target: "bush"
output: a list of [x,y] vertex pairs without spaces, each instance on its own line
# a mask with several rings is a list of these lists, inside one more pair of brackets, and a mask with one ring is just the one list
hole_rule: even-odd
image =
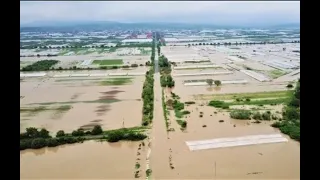
[[289,88],[293,88],[293,85],[291,84],[289,84],[285,87]]
[[50,147],[55,147],[59,145],[60,145],[57,139],[55,138],[51,138],[53,139],[48,139],[47,142],[47,146]]
[[131,67],[138,67],[138,64],[131,64]]
[[50,138],[49,131],[45,130],[47,129],[42,128],[39,133],[39,136],[37,137],[44,138]]
[[31,144],[31,148],[34,149],[39,149],[46,146],[47,144],[46,145],[46,140],[43,138],[36,138],[32,140]]
[[289,101],[289,104],[287,105],[295,107],[300,107],[300,100],[294,97]]
[[213,100],[214,101],[210,101],[208,105],[211,106],[218,108],[221,108],[225,106],[225,103],[223,101],[219,101]]
[[182,111],[182,113],[183,115],[190,114],[190,111],[184,110],[186,111]]
[[129,68],[131,66],[127,65],[123,65],[122,68]]
[[300,114],[296,108],[290,107],[286,107],[283,112],[283,117],[287,120],[299,120],[300,118]]
[[182,128],[186,128],[187,126],[187,122],[186,121],[182,121],[181,126]]
[[179,111],[183,109],[184,109],[184,103],[179,102],[178,100],[174,100],[173,103],[173,107],[174,109]]
[[74,136],[84,136],[85,134],[83,130],[79,129],[77,130],[72,131],[71,135]]
[[230,117],[234,119],[239,119],[241,120],[250,119],[251,113],[250,111],[246,110],[232,110],[234,111],[230,112]]
[[33,127],[28,127],[30,128],[26,128],[26,136],[29,138],[38,138],[39,137],[39,133],[37,129]]
[[268,112],[264,112],[261,117],[262,119],[260,120],[271,120],[271,113]]
[[56,137],[61,137],[65,136],[65,132],[63,130],[59,130],[56,135]]
[[195,104],[195,102],[193,101],[189,101],[185,102],[185,104]]
[[100,125],[95,125],[97,126],[94,126],[93,130],[91,132],[92,135],[98,135],[103,133],[103,131]]
[[145,139],[147,136],[145,134],[139,133],[130,132],[130,133],[124,135],[123,138],[124,140],[137,141]]
[[139,133],[123,130],[115,130],[117,131],[113,131],[109,133],[108,134],[107,141],[110,142],[117,142],[121,140],[126,140],[137,141],[145,139],[147,136],[141,133]]
[[123,134],[122,133],[118,131],[113,131],[115,132],[110,132],[108,135],[107,141],[110,142],[116,142],[120,141],[123,137]]
[[262,120],[262,114],[261,116],[260,112],[257,112],[253,114],[252,118],[255,120]]

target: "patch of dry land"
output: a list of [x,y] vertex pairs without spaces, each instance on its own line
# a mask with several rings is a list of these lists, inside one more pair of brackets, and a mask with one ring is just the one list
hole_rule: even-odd
[[[168,133],[166,143],[162,144],[163,153],[168,153],[168,163],[167,168],[159,169],[152,174],[155,179],[261,179],[299,179],[300,175],[300,144],[292,140],[287,136],[282,134],[289,141],[282,143],[276,143],[213,149],[190,151],[185,141],[208,140],[208,139],[234,137],[253,135],[281,133],[276,129],[272,128],[270,125],[274,120],[242,120],[232,119],[228,113],[236,109],[245,109],[254,113],[257,112],[263,113],[269,111],[277,119],[281,118],[282,104],[277,105],[261,103],[261,100],[269,99],[274,100],[288,97],[290,93],[286,91],[264,92],[262,87],[260,92],[252,93],[240,93],[226,94],[221,92],[224,87],[222,86],[219,95],[214,91],[206,95],[198,95],[199,91],[178,86],[174,90],[164,89],[164,101],[166,104],[165,108],[168,125],[167,129]],[[210,100],[222,101],[230,105],[228,109],[219,108],[208,106]],[[175,100],[184,104],[184,109],[178,110],[168,101]],[[187,122],[186,128],[181,127],[183,120]]]

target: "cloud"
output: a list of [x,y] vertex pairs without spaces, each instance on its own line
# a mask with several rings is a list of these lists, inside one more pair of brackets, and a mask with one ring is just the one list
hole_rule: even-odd
[[300,22],[300,1],[294,1],[290,2],[272,1],[265,2],[261,1],[234,2],[212,1],[137,1],[105,1],[90,2],[80,1],[38,2],[24,1],[20,3],[20,21],[23,23],[38,21],[110,21],[133,22],[179,22],[224,24],[237,23],[250,23],[255,22],[257,23]]

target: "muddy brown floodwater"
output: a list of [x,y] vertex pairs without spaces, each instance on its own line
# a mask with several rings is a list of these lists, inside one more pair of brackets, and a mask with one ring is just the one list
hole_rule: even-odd
[[[135,166],[137,151],[140,142],[124,142],[112,143],[102,142],[88,141],[81,144],[67,145],[51,148],[44,148],[37,150],[28,150],[20,151],[20,175],[21,179],[87,179],[85,180],[94,179],[130,179],[134,178]],[[142,146],[140,157],[143,159],[145,154],[146,147]]]

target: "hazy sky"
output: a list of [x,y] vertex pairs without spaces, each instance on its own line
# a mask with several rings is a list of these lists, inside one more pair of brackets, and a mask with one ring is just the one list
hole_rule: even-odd
[[20,23],[22,24],[37,21],[108,21],[131,22],[180,22],[199,23],[222,24],[272,24],[300,22],[300,1],[294,1],[290,2],[268,1],[270,2],[257,1],[237,2],[233,1],[229,2],[200,1],[170,1],[159,1],[153,2],[139,1],[123,1],[105,2],[101,1],[93,2],[77,1],[63,2],[34,2],[20,2]]

